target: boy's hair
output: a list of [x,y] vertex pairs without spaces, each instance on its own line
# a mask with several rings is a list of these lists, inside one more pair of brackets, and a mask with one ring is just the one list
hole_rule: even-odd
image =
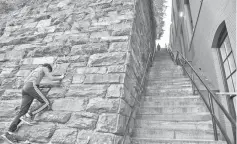
[[52,66],[50,64],[46,63],[41,66],[48,68],[50,73],[51,71],[52,73]]

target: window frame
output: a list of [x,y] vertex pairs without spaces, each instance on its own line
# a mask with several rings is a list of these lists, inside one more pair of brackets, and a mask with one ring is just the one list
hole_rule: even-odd
[[[235,73],[237,73],[236,67],[235,68],[232,72],[232,69],[230,65],[229,58],[233,56],[233,50],[230,43],[230,46],[231,50],[228,54],[226,50],[226,46],[225,42],[227,38],[229,39],[228,33],[226,27],[224,27],[221,32],[220,35],[220,37],[218,39],[218,45],[217,43],[218,48],[218,52],[219,62],[221,69],[222,74],[222,78],[224,82],[225,91],[231,92],[230,91],[230,85],[228,84],[228,80],[231,79],[232,83],[231,87],[235,88],[233,89],[234,93],[236,91],[235,86],[236,88],[236,82],[235,84],[233,79],[234,78],[232,78]],[[225,52],[225,56],[223,60],[223,58],[221,48],[224,48]],[[227,71],[225,67],[225,64],[227,64],[229,72],[228,76],[226,72]],[[235,66],[236,66],[236,62],[234,58],[234,62]],[[224,47],[221,46],[224,44]]]

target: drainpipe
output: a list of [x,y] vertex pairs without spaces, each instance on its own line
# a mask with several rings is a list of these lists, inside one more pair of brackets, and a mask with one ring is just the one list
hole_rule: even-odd
[[191,39],[189,46],[189,50],[190,52],[191,48],[194,36],[196,31],[197,25],[199,18],[202,6],[204,0],[201,0],[201,2],[199,10],[197,19],[195,25],[193,33]]

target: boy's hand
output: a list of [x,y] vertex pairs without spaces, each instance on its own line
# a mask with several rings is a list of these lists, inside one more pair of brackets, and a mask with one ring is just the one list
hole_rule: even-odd
[[65,74],[63,74],[59,77],[62,79],[64,78]]

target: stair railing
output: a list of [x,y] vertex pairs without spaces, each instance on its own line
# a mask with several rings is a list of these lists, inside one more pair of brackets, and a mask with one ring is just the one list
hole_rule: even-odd
[[[177,51],[177,55],[175,59],[174,56],[174,55],[171,49],[169,47],[167,50],[169,53],[173,61],[177,64],[181,65],[183,68],[183,69],[190,79],[193,85],[200,95],[209,111],[212,117],[213,127],[214,133],[214,137],[216,141],[218,140],[218,136],[216,124],[219,128],[219,129],[224,137],[228,144],[234,144],[236,143],[236,117],[234,117],[230,114],[228,112],[224,107],[219,101],[216,97],[217,97],[215,93],[212,92],[208,86],[207,86],[199,75],[190,63],[186,60],[182,54]],[[227,133],[215,114],[213,103],[213,99],[217,105],[227,118],[230,122],[231,123],[234,140],[234,143],[230,140],[230,138],[227,134]],[[195,75],[208,92],[208,95],[209,105],[208,102],[205,98],[205,97],[201,91],[198,87],[194,79],[193,80],[193,76],[191,76],[185,68],[184,66],[188,66],[191,68],[191,72]],[[232,97],[234,97],[233,95]]]
[[[139,84],[140,89],[141,87],[141,91],[142,93],[144,88],[143,86],[145,79],[145,75],[146,77],[147,70],[149,63],[151,63],[153,61],[155,54],[155,47],[154,50],[150,52],[147,60],[144,72],[142,76],[141,82]],[[123,137],[123,139],[122,144],[124,144],[126,139],[126,137],[129,132],[129,123],[132,117],[133,112],[131,111],[129,115],[128,121],[127,121],[124,134]],[[136,98],[136,100],[140,105],[140,103]]]

